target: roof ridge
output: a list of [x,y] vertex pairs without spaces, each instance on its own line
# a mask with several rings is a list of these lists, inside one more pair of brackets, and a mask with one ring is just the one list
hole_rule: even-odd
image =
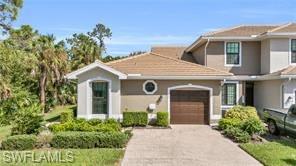
[[280,25],[277,27],[266,32],[273,32],[277,30],[281,29],[288,26],[292,24],[290,21],[289,23],[287,23]]
[[239,25],[226,28],[223,28],[219,30],[213,31],[208,32],[203,35],[200,36],[203,36],[212,35],[223,32],[231,30],[244,26],[244,24],[241,24]]
[[168,59],[176,61],[176,62],[185,63],[189,65],[202,67],[207,68],[213,70],[217,72],[219,72],[227,74],[232,74],[232,75],[234,74],[224,71],[217,70],[217,69],[202,65],[195,63],[193,63],[189,62],[174,58],[169,57],[161,54],[156,54],[158,53],[151,52],[151,54],[162,57]]
[[137,58],[143,56],[149,55],[150,52],[144,52],[146,53],[142,53],[137,55],[130,56],[120,59],[112,61],[106,63],[104,64],[108,65],[120,62],[132,59]]

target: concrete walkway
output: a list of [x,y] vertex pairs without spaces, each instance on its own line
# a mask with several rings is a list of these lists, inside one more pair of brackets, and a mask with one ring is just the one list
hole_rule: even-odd
[[225,138],[218,132],[210,128],[210,126],[198,125],[175,125],[170,129],[136,129],[133,131],[134,135],[128,144],[122,164],[125,166],[141,166],[145,165],[172,166],[185,166],[189,165],[200,166],[198,165],[207,166],[215,165],[220,166],[250,166],[261,165],[259,162],[240,149],[236,144]]

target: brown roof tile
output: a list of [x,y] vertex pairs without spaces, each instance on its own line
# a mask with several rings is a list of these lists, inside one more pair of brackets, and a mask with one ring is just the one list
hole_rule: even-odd
[[154,53],[163,55],[169,57],[177,59],[180,59],[189,62],[196,63],[196,62],[192,55],[184,52],[187,47],[181,46],[154,46],[151,48],[151,52]]
[[227,72],[221,71],[211,68],[196,64],[177,59],[158,54],[154,53],[146,53],[140,55],[106,63],[109,66],[117,70],[126,74],[140,74],[144,76],[229,76],[233,74]]
[[290,23],[288,24],[287,24],[280,26],[277,28],[273,30],[272,31],[272,32],[277,33],[285,33],[292,32],[296,32],[296,24],[294,23]]
[[211,32],[207,34],[206,34],[203,36],[210,37],[231,37],[236,36],[245,37],[249,37],[253,35],[258,35],[273,29],[278,27],[279,26],[265,25],[243,25],[239,26],[227,29]]
[[296,75],[296,66],[291,66],[293,65],[289,66],[285,68],[280,70],[266,75],[267,76],[279,76],[292,75]]

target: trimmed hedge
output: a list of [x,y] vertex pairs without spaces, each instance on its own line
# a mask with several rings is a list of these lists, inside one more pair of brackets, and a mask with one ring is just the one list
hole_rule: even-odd
[[225,118],[221,119],[218,123],[218,125],[219,129],[224,130],[231,127],[239,127],[241,124],[241,120],[237,119],[228,118]]
[[34,148],[37,140],[37,136],[33,135],[13,135],[15,136],[10,136],[3,140],[1,144],[3,146],[1,146],[3,150],[30,150]]
[[225,118],[229,118],[243,120],[241,121],[245,120],[249,118],[255,118],[259,119],[259,116],[258,115],[255,107],[245,106],[238,105],[236,106],[235,106],[227,111],[226,110],[225,117]]
[[148,113],[146,112],[123,112],[123,120],[122,125],[126,127],[133,126],[146,126],[148,123]]
[[91,120],[87,121],[83,119],[79,119],[71,121],[61,124],[54,124],[49,126],[49,128],[52,132],[57,133],[55,132],[74,131],[95,132],[116,132],[121,131],[121,126],[117,121],[113,119],[109,119],[103,122],[102,121],[97,119],[95,120]]
[[129,137],[127,134],[119,132],[106,133],[94,132],[62,132],[55,134],[51,142],[51,146],[54,148],[97,148],[95,147],[102,148],[120,148],[124,147],[127,142]]
[[73,120],[74,118],[74,113],[72,111],[68,111],[66,112],[62,112],[60,116],[60,121],[61,123],[65,123]]
[[166,127],[170,124],[169,123],[168,112],[157,112],[157,116],[156,125]]

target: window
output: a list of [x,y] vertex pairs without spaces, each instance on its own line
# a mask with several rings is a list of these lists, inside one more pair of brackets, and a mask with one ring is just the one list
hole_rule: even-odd
[[229,65],[233,66],[240,65],[240,42],[226,42],[226,44],[225,48],[226,54],[225,65]]
[[291,63],[296,63],[296,39],[292,39],[291,42]]
[[107,114],[108,104],[108,83],[106,82],[92,82],[92,114]]
[[237,93],[237,84],[235,83],[225,83],[222,88],[222,105],[225,106],[230,106],[238,104],[236,103]]
[[148,81],[144,82],[143,87],[143,91],[147,94],[154,94],[157,90],[157,86],[156,82],[151,80],[146,80]]

